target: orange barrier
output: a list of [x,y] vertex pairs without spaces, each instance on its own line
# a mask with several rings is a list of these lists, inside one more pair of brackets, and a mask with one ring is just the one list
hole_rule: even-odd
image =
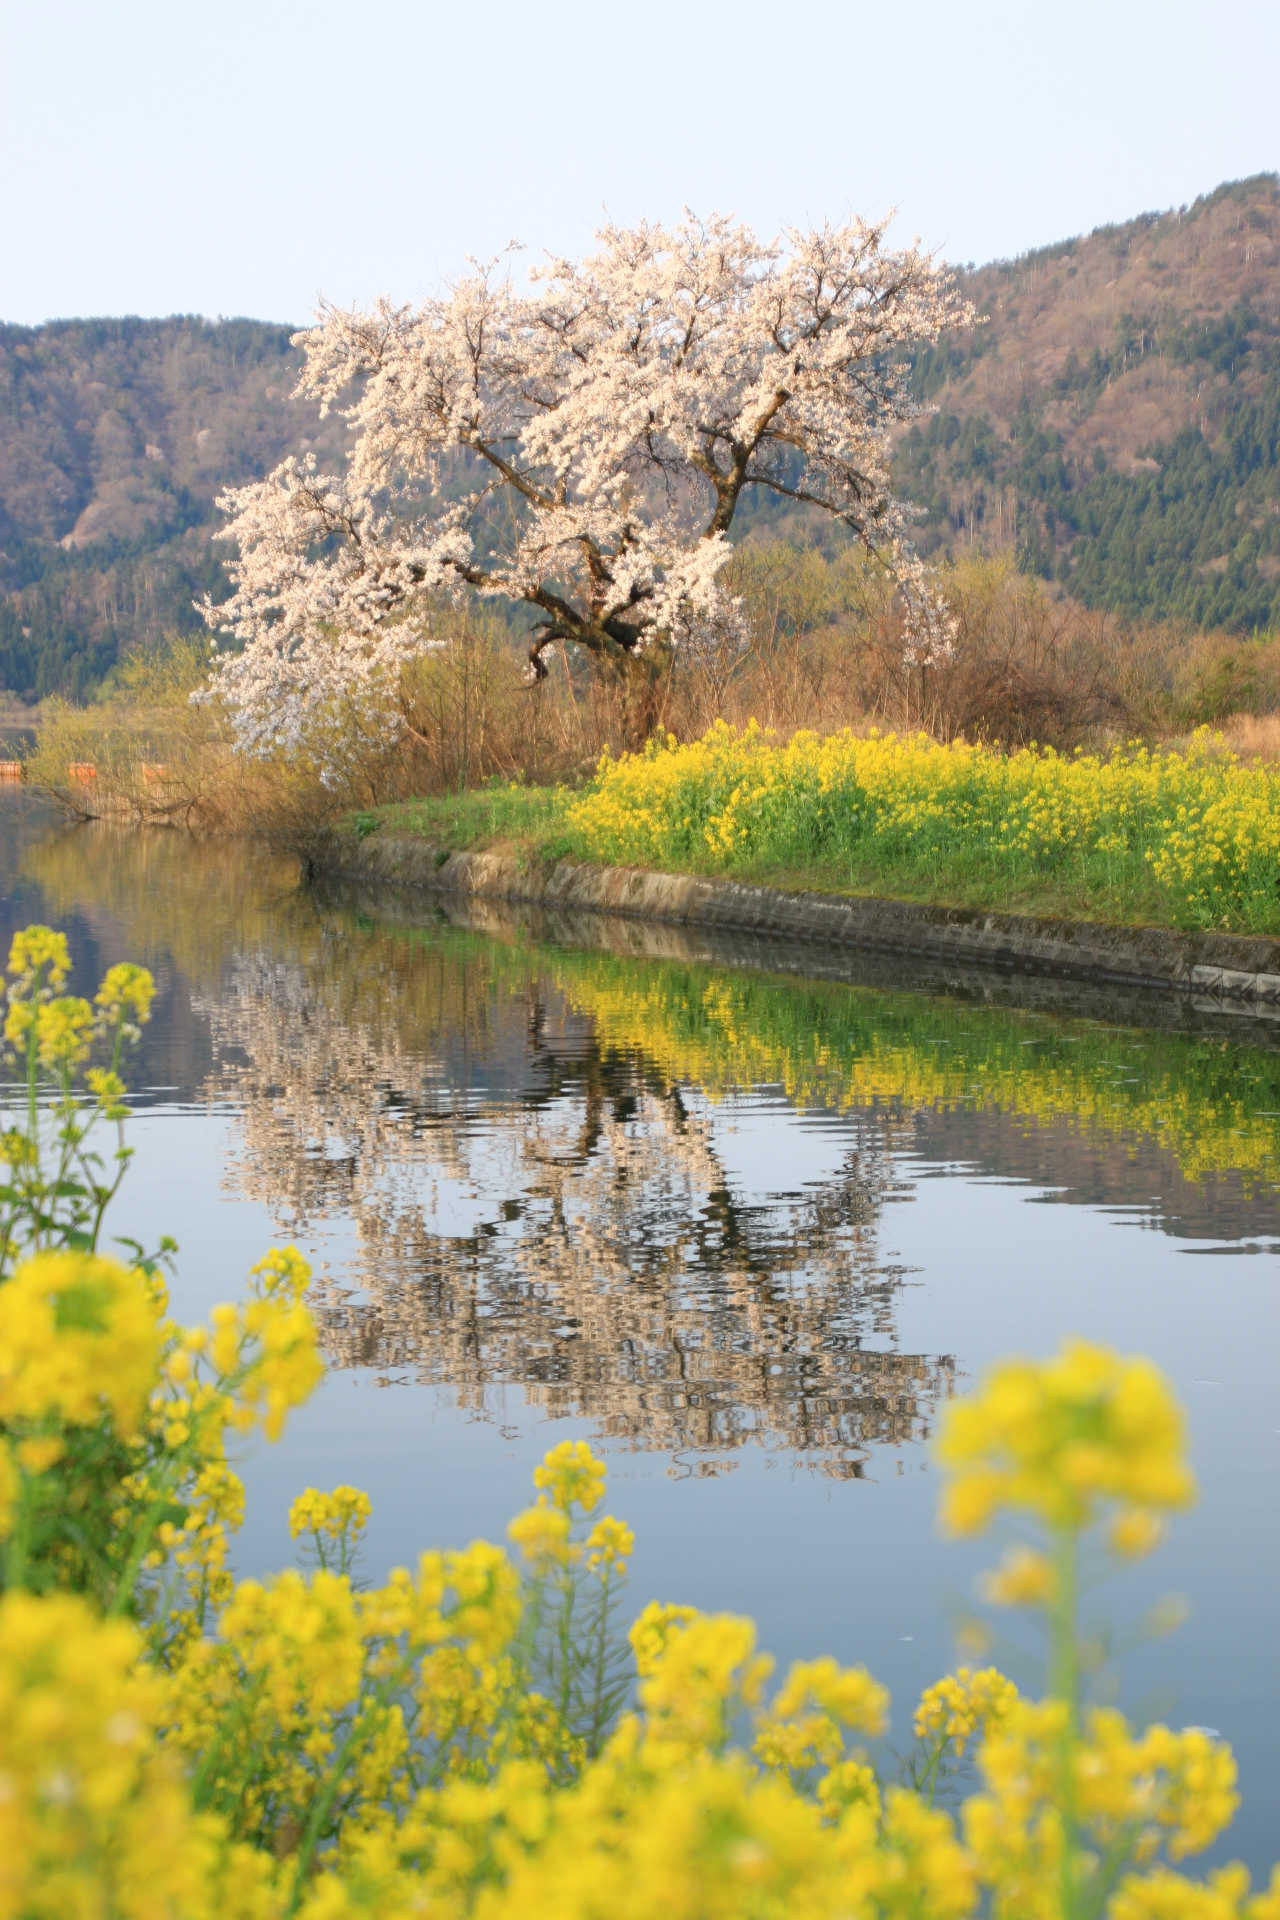
[[97,779],[97,769],[92,763],[71,763],[68,768],[68,776],[74,782],[89,782]]
[[167,767],[161,763],[142,763],[141,768],[142,779],[146,782],[153,782],[163,779],[167,772]]
[[22,775],[22,763],[17,761],[0,761],[0,782],[20,782]]

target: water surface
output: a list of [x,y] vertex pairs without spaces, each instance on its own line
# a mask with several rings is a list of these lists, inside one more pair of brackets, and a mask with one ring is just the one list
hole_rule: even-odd
[[[295,866],[236,846],[62,825],[23,797],[0,794],[0,935],[37,918],[68,930],[83,991],[116,959],[142,959],[160,984],[155,1015],[134,1065],[136,1161],[117,1209],[117,1231],[181,1242],[175,1311],[193,1318],[234,1293],[266,1246],[292,1238],[314,1261],[330,1374],[280,1445],[251,1455],[239,1570],[258,1573],[290,1561],[286,1507],[301,1486],[356,1482],[373,1495],[370,1576],[430,1545],[500,1536],[547,1444],[581,1434],[608,1455],[611,1506],[638,1529],[632,1592],[750,1613],[780,1660],[826,1651],[868,1664],[891,1688],[904,1744],[914,1695],[954,1659],[953,1630],[999,1546],[940,1541],[928,1444],[939,1405],[1007,1351],[1046,1353],[1070,1332],[1154,1355],[1187,1405],[1203,1498],[1160,1555],[1095,1595],[1095,1612],[1120,1632],[1163,1592],[1187,1597],[1189,1624],[1123,1661],[1120,1698],[1133,1715],[1218,1727],[1237,1747],[1246,1805],[1217,1857],[1244,1857],[1258,1873],[1280,1849],[1280,1665],[1276,1658],[1280,1426],[1277,1384],[1280,1062],[1273,1025],[1167,1002],[844,960],[619,923],[538,921],[400,896],[301,886]],[[1028,1685],[1038,1678],[1030,1644],[994,1649]]]

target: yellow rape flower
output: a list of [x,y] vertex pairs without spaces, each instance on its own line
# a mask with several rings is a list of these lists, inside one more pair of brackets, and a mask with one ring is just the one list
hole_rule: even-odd
[[540,1503],[515,1516],[508,1526],[508,1537],[521,1551],[527,1561],[536,1568],[571,1565],[580,1558],[581,1550],[570,1540],[570,1522],[568,1514],[561,1509]]
[[979,1394],[945,1408],[937,1450],[947,1481],[941,1504],[942,1524],[956,1534],[982,1531],[1001,1507],[1034,1513],[1054,1528],[1091,1525],[1107,1501],[1150,1510],[1172,1510],[1191,1503],[1195,1482],[1185,1460],[1185,1424],[1182,1414],[1155,1365],[1076,1341],[1047,1362],[1005,1361],[992,1371]]
[[943,1738],[949,1742],[957,1756],[963,1756],[967,1745],[976,1732],[984,1736],[988,1728],[1002,1722],[1019,1698],[1017,1688],[994,1667],[975,1672],[967,1668],[962,1669],[927,1688],[922,1695],[914,1720],[914,1731],[920,1739]]
[[1108,1906],[1109,1920],[1280,1920],[1280,1867],[1275,1870],[1269,1892],[1249,1897],[1250,1879],[1247,1870],[1238,1864],[1219,1869],[1204,1883],[1194,1883],[1167,1869],[1158,1869],[1149,1875],[1126,1877]]
[[567,1513],[576,1505],[589,1514],[603,1497],[606,1477],[605,1465],[593,1455],[589,1446],[583,1441],[565,1441],[548,1451],[542,1463],[533,1470],[534,1485],[548,1494],[554,1505]]
[[10,1593],[0,1600],[0,1914],[24,1920],[64,1920],[110,1914],[122,1920],[148,1920],[181,1913],[183,1920],[267,1920],[271,1863],[240,1849],[227,1849],[218,1822],[193,1816],[188,1785],[154,1735],[165,1692],[159,1678],[138,1666],[139,1635],[127,1622],[102,1620],[78,1596]]
[[824,1657],[814,1661],[793,1663],[784,1684],[772,1703],[772,1714],[786,1718],[812,1704],[819,1707],[841,1725],[872,1737],[882,1734],[888,1729],[889,1693],[862,1668],[844,1669],[832,1658]]
[[304,1533],[322,1534],[335,1541],[344,1536],[356,1536],[364,1530],[371,1515],[371,1500],[363,1491],[345,1485],[334,1488],[329,1494],[309,1488],[291,1504],[288,1518],[291,1537],[295,1540]]
[[8,962],[8,972],[16,977],[17,983],[29,985],[43,969],[46,985],[55,991],[63,985],[70,970],[70,959],[66,936],[41,925],[33,925],[13,935]]
[[1111,1521],[1108,1530],[1109,1543],[1118,1554],[1129,1559],[1140,1558],[1151,1552],[1163,1541],[1166,1531],[1165,1523],[1157,1516],[1140,1508],[1130,1508],[1117,1513]]
[[[882,1823],[869,1797],[854,1792],[839,1820],[774,1776],[757,1776],[735,1755],[723,1760],[701,1752],[675,1767],[648,1768],[631,1750],[624,1730],[602,1762],[571,1795],[557,1796],[542,1814],[545,1832],[509,1852],[506,1885],[482,1903],[489,1920],[592,1920],[605,1913],[619,1920],[699,1920],[792,1915],[809,1920],[853,1914],[928,1914],[931,1920],[957,1920],[975,1905],[974,1875],[946,1817],[895,1791],[887,1796]],[[473,1794],[469,1813],[479,1827],[484,1797]],[[474,1871],[474,1851],[459,1861],[460,1872]]]
[[0,1291],[0,1418],[9,1423],[39,1421],[51,1416],[72,1425],[92,1425],[108,1410],[118,1432],[128,1438],[137,1433],[158,1369],[157,1316],[153,1297],[143,1275],[103,1256],[64,1252],[39,1253],[20,1265]]
[[883,871],[931,869],[955,861],[997,877],[1089,873],[1109,893],[1120,876],[1144,873],[1163,890],[1173,919],[1189,925],[1220,924],[1223,914],[1250,927],[1274,926],[1276,883],[1280,868],[1280,782],[1267,767],[1245,767],[1202,732],[1187,750],[1149,753],[1135,741],[1105,757],[1080,753],[1068,761],[1033,747],[1013,753],[913,736],[797,733],[782,746],[752,723],[740,731],[718,721],[702,738],[663,753],[654,741],[642,752],[600,762],[594,787],[568,805],[565,821],[591,855],[611,861],[679,866],[703,849],[717,865],[755,856],[789,864],[824,856],[860,860]]
[[1051,1562],[1045,1555],[1028,1548],[1016,1548],[1006,1551],[998,1568],[982,1577],[983,1596],[993,1604],[1014,1607],[1042,1607],[1049,1603],[1055,1592],[1055,1573]]
[[698,1615],[676,1628],[669,1622],[666,1643],[650,1674],[639,1682],[638,1696],[651,1731],[660,1738],[691,1747],[721,1748],[739,1706],[755,1707],[774,1664],[771,1656],[756,1654],[754,1623],[734,1615]]
[[642,1679],[655,1672],[671,1637],[699,1617],[697,1609],[690,1606],[656,1602],[650,1602],[641,1612],[629,1631],[629,1640],[635,1659],[638,1676]]
[[259,1422],[267,1439],[278,1440],[289,1411],[305,1403],[324,1372],[315,1323],[303,1297],[310,1278],[310,1268],[296,1249],[274,1250],[251,1270],[255,1296],[239,1307],[221,1305],[212,1309],[210,1332],[202,1347],[220,1380],[233,1383],[236,1398],[235,1425],[246,1431]]
[[128,1116],[129,1110],[124,1097],[126,1092],[125,1083],[119,1074],[112,1069],[92,1068],[85,1074],[86,1084],[100,1104],[107,1119],[120,1120]]
[[827,1820],[833,1822],[840,1820],[853,1807],[863,1807],[877,1820],[881,1811],[881,1798],[875,1770],[866,1761],[842,1760],[831,1766],[818,1785],[817,1798]]
[[[34,1020],[37,1055],[40,1065],[49,1069],[69,1069],[82,1063],[89,1055],[95,1028],[93,1010],[86,1000],[73,997],[60,997],[34,1007]],[[6,1023],[6,1038],[21,1045],[30,1030],[30,1010],[24,1002],[13,1002]]]
[[121,963],[109,968],[95,996],[95,1004],[109,1019],[126,1013],[139,1026],[147,1022],[155,990],[153,978],[147,969],[132,963]]
[[625,1572],[627,1563],[634,1550],[634,1533],[628,1525],[610,1516],[605,1516],[595,1524],[586,1540],[587,1566],[590,1571],[610,1570],[620,1575]]
[[1056,1913],[1066,1841],[1063,1812],[1069,1789],[1062,1772],[1064,1760],[1070,1771],[1069,1794],[1086,1848],[1075,1871],[1089,1874],[1091,1863],[1128,1835],[1140,1860],[1151,1860],[1162,1846],[1174,1861],[1210,1845],[1230,1820],[1237,1804],[1235,1762],[1228,1747],[1195,1730],[1177,1734],[1159,1726],[1136,1738],[1115,1709],[1096,1709],[1088,1715],[1080,1741],[1068,1742],[1069,1708],[1065,1701],[1053,1700],[1037,1704],[1018,1701],[988,1733],[978,1758],[985,1791],[964,1803],[965,1834],[981,1879],[995,1890],[994,1909],[998,1914]]
[[518,1629],[522,1607],[519,1576],[501,1547],[478,1540],[463,1550],[425,1552],[420,1556],[415,1576],[404,1568],[394,1569],[383,1586],[357,1596],[365,1639],[404,1637],[413,1648],[433,1647],[452,1637],[474,1651],[477,1658],[493,1659],[507,1647]]
[[490,1663],[469,1659],[463,1648],[451,1643],[431,1650],[421,1660],[413,1692],[421,1710],[420,1731],[442,1744],[462,1733],[472,1742],[481,1741],[493,1731],[503,1702],[497,1669]]
[[266,1586],[251,1580],[239,1583],[221,1621],[222,1638],[249,1674],[262,1685],[277,1714],[285,1718],[302,1711],[336,1712],[350,1704],[359,1693],[364,1661],[361,1625],[348,1579],[321,1570],[308,1580],[288,1570]]
[[344,1857],[340,1873],[331,1871],[320,1874],[307,1891],[299,1910],[299,1920],[419,1920],[430,1908],[431,1896],[418,1877],[403,1871],[395,1838],[384,1832],[366,1832],[355,1837]]
[[293,1302],[301,1301],[310,1283],[311,1271],[309,1264],[295,1247],[272,1249],[250,1269],[250,1280],[256,1283],[256,1290],[268,1298],[279,1295]]
[[786,1717],[763,1716],[758,1724],[752,1751],[765,1769],[804,1775],[817,1766],[831,1768],[843,1755],[843,1742],[839,1728],[828,1713],[816,1711],[807,1713],[796,1712]]

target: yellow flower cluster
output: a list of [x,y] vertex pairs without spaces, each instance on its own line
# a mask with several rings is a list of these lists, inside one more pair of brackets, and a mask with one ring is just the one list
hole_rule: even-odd
[[268,1583],[242,1582],[221,1614],[218,1640],[192,1640],[171,1667],[164,1726],[167,1742],[187,1757],[207,1805],[218,1810],[234,1837],[291,1856],[307,1843],[300,1879],[317,1843],[333,1838],[327,1817],[335,1799],[341,1799],[344,1849],[406,1816],[424,1782],[434,1791],[442,1778],[486,1777],[498,1755],[541,1750],[539,1712],[521,1699],[513,1647],[523,1616],[519,1581],[502,1551],[479,1541],[461,1553],[424,1553],[415,1572],[396,1569],[382,1587],[355,1591],[348,1575],[320,1569],[307,1576],[291,1571]]
[[570,1518],[564,1511],[541,1501],[513,1518],[507,1529],[508,1537],[531,1565],[545,1570],[557,1565],[567,1567],[581,1558],[581,1547],[572,1540]]
[[1185,1422],[1160,1372],[1148,1360],[1128,1359],[1084,1342],[1071,1342],[1051,1362],[1006,1361],[992,1371],[979,1394],[946,1407],[936,1452],[948,1479],[940,1508],[945,1526],[959,1535],[983,1530],[1000,1508],[1032,1513],[1054,1529],[1081,1529],[1095,1522],[1104,1504],[1115,1503],[1125,1516],[1141,1515],[1128,1539],[1128,1551],[1138,1545],[1147,1516],[1187,1506],[1194,1495],[1194,1480],[1185,1462]]
[[795,1662],[758,1727],[753,1751],[764,1766],[802,1780],[818,1765],[829,1769],[844,1762],[844,1729],[875,1738],[888,1730],[889,1694],[862,1669],[843,1670],[830,1657],[811,1662]]
[[106,1257],[64,1252],[39,1254],[21,1264],[0,1291],[0,1420],[9,1431],[52,1425],[89,1426],[108,1414],[117,1432],[126,1439],[136,1435],[158,1376],[157,1331],[159,1315],[154,1291],[145,1275]]
[[140,1025],[148,1021],[155,990],[152,977],[148,971],[135,963],[118,963],[108,970],[95,997],[95,1006],[112,1022],[123,1013]]
[[[1041,1608],[1056,1598],[1057,1583],[1053,1566],[1045,1554],[1024,1546],[1007,1549],[997,1569],[985,1575],[982,1582],[984,1598],[997,1606]],[[1122,1517],[1126,1522],[1147,1516],[1127,1514]]]
[[41,979],[49,990],[55,992],[64,985],[71,966],[68,943],[64,934],[40,925],[33,925],[13,935],[7,968],[14,981],[9,991],[12,997],[16,991],[30,992]]
[[135,1578],[152,1581],[143,1609],[174,1644],[202,1630],[205,1616],[228,1596],[227,1537],[243,1516],[243,1488],[226,1461],[226,1434],[261,1422],[270,1436],[278,1434],[288,1410],[306,1399],[321,1371],[314,1323],[300,1296],[309,1270],[296,1254],[274,1255],[263,1267],[255,1297],[242,1309],[215,1310],[213,1329],[180,1330],[165,1318],[164,1290],[150,1273],[95,1254],[65,1251],[38,1254],[20,1264],[0,1289],[0,1542],[8,1542],[8,1579],[22,1582],[42,1564],[107,1601],[124,1601]]
[[[189,1641],[166,1673],[146,1665],[136,1628],[98,1618],[81,1599],[11,1594],[0,1606],[0,1920],[50,1920],[64,1913],[324,1920],[444,1913],[494,1920],[579,1920],[801,1915],[966,1920],[988,1889],[993,1914],[1059,1918],[1064,1883],[1088,1896],[1097,1860],[1132,1864],[1114,1911],[1132,1920],[1280,1920],[1280,1887],[1254,1898],[1239,1868],[1198,1886],[1161,1866],[1212,1844],[1237,1804],[1231,1751],[1204,1733],[1154,1727],[1135,1737],[1115,1710],[1095,1710],[1073,1738],[1067,1701],[1025,1702],[998,1672],[961,1670],[924,1693],[915,1726],[933,1764],[943,1743],[958,1759],[976,1739],[982,1789],[963,1804],[963,1838],[926,1791],[886,1785],[847,1737],[876,1739],[888,1728],[888,1694],[864,1671],[825,1660],[797,1663],[766,1705],[769,1668],[747,1620],[654,1604],[633,1627],[639,1698],[590,1760],[579,1749],[566,1782],[553,1705],[529,1692],[520,1646],[526,1600],[502,1551],[479,1543],[460,1554],[431,1554],[367,1592],[327,1570],[240,1585],[222,1612],[216,1637]],[[581,1443],[553,1449],[536,1474],[548,1517],[602,1501],[604,1468]],[[291,1510],[295,1534],[339,1531],[369,1517],[365,1496],[347,1488],[304,1495]],[[731,1744],[741,1714],[755,1720],[751,1755]],[[597,1521],[622,1553],[621,1523]]]
[[625,1573],[627,1562],[634,1551],[634,1533],[628,1525],[610,1516],[605,1516],[594,1525],[586,1540],[587,1564],[589,1570],[611,1569],[620,1575]]
[[[323,1373],[315,1324],[303,1298],[311,1271],[294,1248],[273,1251],[250,1272],[250,1299],[238,1307],[215,1307],[209,1328],[179,1329],[166,1320],[159,1324],[161,1382],[149,1402],[149,1435],[160,1456],[131,1475],[122,1488],[135,1512],[154,1508],[165,1494],[181,1496],[182,1518],[163,1515],[154,1530],[142,1565],[154,1575],[171,1568],[184,1594],[162,1580],[155,1604],[158,1627],[175,1657],[182,1644],[199,1635],[229,1597],[228,1538],[243,1518],[244,1488],[226,1460],[227,1433],[245,1433],[260,1424],[267,1439],[278,1439],[289,1411],[305,1403]],[[352,1538],[366,1496],[339,1488],[332,1499],[351,1492]]]
[[[245,1432],[259,1421],[268,1440],[278,1439],[290,1409],[305,1403],[323,1373],[313,1320],[303,1298],[310,1279],[310,1268],[295,1249],[274,1250],[250,1271],[251,1299],[239,1306],[218,1306],[212,1312],[208,1352],[215,1370],[228,1377],[240,1367],[235,1424]],[[242,1367],[244,1354],[252,1349],[252,1364]]]
[[137,1629],[122,1621],[101,1620],[85,1600],[61,1593],[42,1598],[17,1590],[0,1598],[0,1915],[5,1920],[94,1920],[109,1914],[125,1920],[226,1916],[226,1920],[267,1920],[279,1912],[270,1892],[271,1862],[249,1850],[228,1848],[220,1824],[193,1814],[189,1787],[169,1750],[155,1741],[164,1698],[161,1679],[141,1664]]
[[340,1486],[325,1494],[309,1488],[292,1503],[289,1512],[290,1535],[295,1539],[304,1534],[322,1535],[335,1542],[349,1535],[357,1535],[363,1531],[371,1514],[371,1505],[368,1495],[362,1491],[348,1486]]
[[534,1485],[559,1509],[567,1513],[577,1506],[585,1513],[593,1511],[603,1496],[606,1475],[603,1464],[594,1457],[587,1443],[566,1441],[553,1448],[534,1472]]
[[662,1656],[638,1685],[638,1697],[657,1739],[684,1749],[722,1751],[741,1708],[756,1708],[774,1664],[771,1656],[756,1653],[754,1623],[731,1615],[696,1616],[674,1629],[669,1622]]
[[[129,962],[115,966],[106,975],[94,1002],[60,993],[71,965],[66,936],[37,924],[14,934],[9,956],[4,1039],[13,1052],[5,1056],[26,1081],[23,1119],[0,1130],[0,1279],[25,1252],[96,1251],[104,1210],[118,1187],[131,1155],[119,1133],[113,1179],[105,1180],[102,1155],[88,1150],[87,1138],[99,1118],[121,1125],[126,1116],[125,1087],[118,1070],[123,1042],[136,1039],[148,1015],[155,987],[147,971]],[[108,1050],[109,1064],[87,1069],[84,1078],[95,1103],[83,1113],[73,1087],[97,1044]]]
[[8,964],[10,979],[4,1039],[12,1047],[24,1053],[34,1040],[36,1060],[43,1069],[67,1073],[87,1060],[95,1038],[111,1029],[135,1031],[148,1020],[155,987],[150,973],[133,963],[121,963],[108,970],[92,1005],[83,998],[58,994],[71,968],[68,946],[64,935],[37,924],[13,935]]
[[[1068,1844],[1061,1808],[1069,1804],[1089,1859],[1106,1859],[1122,1839],[1136,1863],[1150,1862],[1163,1845],[1172,1861],[1207,1848],[1228,1825],[1238,1805],[1235,1762],[1229,1750],[1196,1729],[1177,1733],[1155,1725],[1136,1738],[1115,1709],[1095,1709],[1087,1718],[1081,1739],[1070,1741],[1068,1703],[1052,1699],[1039,1704],[1019,1700],[989,1729],[978,1757],[984,1790],[964,1803],[964,1832],[981,1880],[995,1890],[994,1910],[1004,1915],[1057,1914]],[[1064,1753],[1069,1777],[1069,1796],[1062,1793]]]
[[697,1610],[686,1605],[650,1602],[632,1625],[628,1635],[639,1679],[646,1679],[656,1672],[672,1635],[697,1618]]
[[533,1480],[539,1492],[536,1504],[513,1518],[507,1534],[529,1564],[545,1574],[556,1568],[567,1570],[584,1561],[589,1572],[622,1575],[635,1543],[630,1527],[610,1516],[600,1518],[582,1542],[573,1537],[575,1517],[592,1513],[603,1498],[606,1476],[605,1469],[584,1441],[565,1441],[552,1448],[534,1471]]
[[316,1564],[327,1571],[335,1557],[337,1572],[349,1573],[357,1555],[359,1540],[371,1516],[371,1503],[364,1491],[343,1485],[326,1494],[309,1488],[292,1503],[288,1514],[291,1538],[309,1537]]
[[958,1758],[962,1755],[976,1731],[986,1738],[990,1728],[1005,1720],[1018,1698],[1017,1688],[995,1668],[975,1672],[962,1668],[925,1690],[916,1712],[914,1726],[917,1738],[924,1740],[946,1740]]
[[1125,1877],[1108,1907],[1109,1920],[1280,1920],[1280,1868],[1276,1869],[1269,1892],[1249,1898],[1249,1872],[1237,1864],[1214,1872],[1205,1883],[1193,1882],[1163,1868],[1141,1877]]
[[319,1570],[309,1580],[289,1570],[265,1587],[252,1580],[240,1583],[220,1622],[221,1638],[239,1659],[239,1681],[259,1685],[277,1727],[287,1735],[293,1719],[336,1712],[349,1704],[358,1692],[363,1669],[363,1646],[355,1597],[346,1578]]
[[1105,757],[1024,750],[1009,755],[961,743],[940,745],[926,736],[797,733],[784,746],[752,723],[742,732],[719,721],[701,740],[679,747],[668,737],[616,762],[605,756],[592,789],[568,806],[565,821],[587,853],[604,860],[653,865],[730,865],[749,859],[797,866],[818,858],[853,859],[889,869],[1067,876],[1106,889],[1151,874],[1181,924],[1217,924],[1225,914],[1258,929],[1277,925],[1280,866],[1280,782],[1262,765],[1243,766],[1204,731],[1186,752],[1149,751],[1136,744]]

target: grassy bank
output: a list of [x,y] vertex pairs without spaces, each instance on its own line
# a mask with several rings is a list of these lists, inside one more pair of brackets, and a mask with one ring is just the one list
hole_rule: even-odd
[[653,742],[643,753],[603,762],[595,780],[577,789],[492,786],[469,794],[409,802],[354,817],[354,832],[418,835],[449,851],[512,846],[532,859],[565,858],[739,878],[778,886],[1133,924],[1280,933],[1280,776],[1260,763],[1245,765],[1205,732],[1183,750],[1119,749],[1106,758],[1026,750],[1010,754],[916,737],[797,734],[784,746],[762,731],[718,726],[690,745]]

